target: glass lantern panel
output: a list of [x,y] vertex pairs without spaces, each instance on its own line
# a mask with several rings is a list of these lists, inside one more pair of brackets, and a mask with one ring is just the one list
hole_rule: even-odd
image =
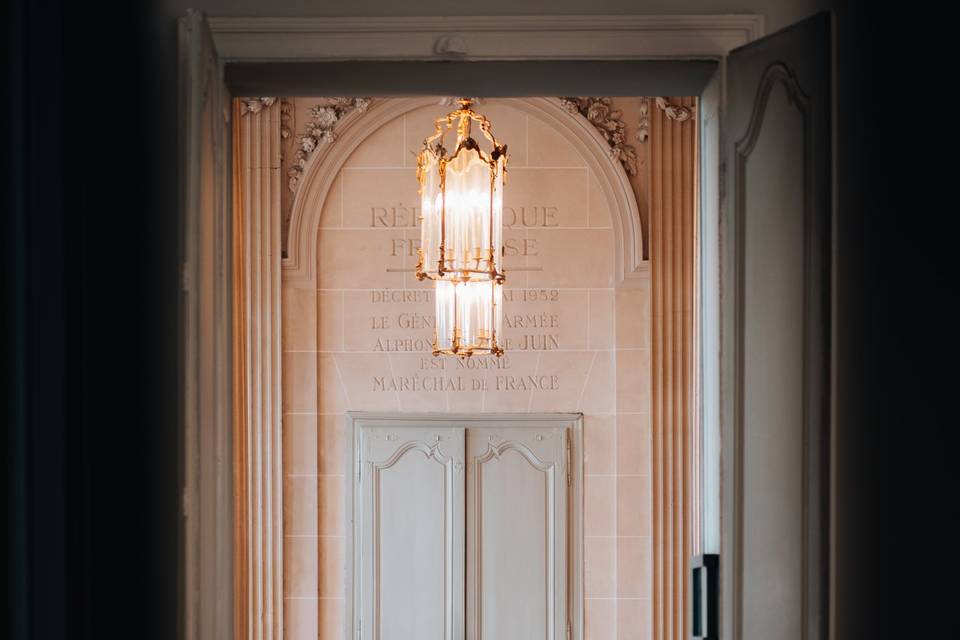
[[435,350],[448,351],[452,350],[454,346],[454,337],[456,322],[456,283],[442,280],[437,280],[435,286],[436,336]]
[[476,151],[464,148],[446,165],[444,195],[445,255],[446,269],[459,275],[460,279],[489,279],[492,266],[489,261],[491,245],[491,169],[489,164],[482,159]]
[[440,221],[442,202],[442,195],[440,185],[439,163],[436,155],[431,150],[425,150],[421,152],[420,160],[422,168],[421,197],[421,249],[423,257],[422,272],[432,279],[436,277],[439,263]]

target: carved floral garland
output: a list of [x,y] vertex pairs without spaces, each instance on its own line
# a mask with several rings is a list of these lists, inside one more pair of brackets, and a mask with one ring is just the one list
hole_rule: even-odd
[[[693,117],[693,108],[669,103],[664,97],[654,97],[655,105],[662,110],[668,118],[678,122],[683,122]],[[651,98],[647,97],[640,98],[640,115],[638,121],[638,128],[635,136],[638,142],[644,143],[649,139],[650,131],[650,119],[649,115],[650,103]]]
[[611,147],[610,154],[611,158],[621,162],[629,176],[637,176],[637,155],[634,147],[625,143],[626,138],[625,125],[621,119],[622,111],[611,108],[611,97],[560,97],[561,104],[570,113],[583,115],[600,133]]
[[276,97],[252,97],[250,98],[242,98],[240,101],[240,115],[243,116],[249,114],[249,113],[256,114],[275,103],[277,99]]
[[[304,133],[297,136],[295,152],[291,167],[288,172],[288,188],[295,193],[310,155],[321,145],[333,142],[337,138],[333,130],[340,120],[352,111],[365,112],[371,102],[371,98],[326,97],[307,111],[310,117]],[[288,124],[292,119],[293,103],[284,102],[281,109],[281,138],[290,138],[293,134]]]

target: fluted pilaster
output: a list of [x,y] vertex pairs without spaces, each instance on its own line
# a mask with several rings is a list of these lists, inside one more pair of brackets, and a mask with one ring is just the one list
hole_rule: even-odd
[[[697,468],[694,401],[694,318],[696,275],[697,197],[697,146],[696,117],[677,118],[678,111],[658,106],[650,110],[651,129],[650,238],[652,331],[651,336],[651,395],[653,522],[653,627],[655,640],[687,640],[689,632],[687,585],[695,519],[695,503],[699,500],[693,471]],[[696,98],[668,98],[669,105],[695,108]]]
[[280,640],[283,636],[283,545],[281,405],[280,282],[280,103],[271,97],[235,101],[234,122],[234,191],[235,213],[234,236],[234,283],[236,424],[234,441],[235,513],[236,638],[256,640]]

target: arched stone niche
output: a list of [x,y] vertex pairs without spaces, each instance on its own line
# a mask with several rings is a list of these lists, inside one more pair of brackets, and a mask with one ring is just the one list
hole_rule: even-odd
[[[417,205],[414,152],[435,119],[450,110],[433,98],[375,100],[364,114],[351,113],[337,125],[338,141],[317,151],[305,170],[293,207],[287,257],[283,263],[284,616],[286,637],[343,637],[344,513],[344,412],[350,410],[416,412],[580,412],[584,414],[584,619],[588,638],[615,638],[617,628],[650,629],[650,572],[649,299],[636,202],[622,165],[609,157],[609,146],[584,118],[567,113],[555,99],[539,98],[483,101],[477,109],[491,118],[494,133],[511,147],[505,206],[525,207],[526,222],[505,231],[505,239],[526,243],[527,255],[516,245],[506,256],[508,301],[504,310],[514,317],[504,331],[512,341],[503,360],[431,358],[429,350],[432,287],[413,278],[413,242],[420,236],[410,205]],[[556,208],[557,229],[545,210]]]
[[[342,165],[370,134],[389,122],[412,111],[437,104],[437,97],[408,98],[374,100],[365,113],[352,112],[338,125],[336,142],[318,150],[309,161],[293,202],[287,242],[287,255],[282,262],[284,282],[309,282],[315,279],[317,237],[322,207]],[[559,100],[550,98],[514,98],[497,101],[531,116],[562,136],[581,156],[596,179],[611,217],[614,241],[614,262],[616,285],[628,284],[645,278],[646,265],[643,259],[643,242],[639,211],[633,189],[621,164],[611,159],[609,145],[585,118],[571,115],[560,105]]]

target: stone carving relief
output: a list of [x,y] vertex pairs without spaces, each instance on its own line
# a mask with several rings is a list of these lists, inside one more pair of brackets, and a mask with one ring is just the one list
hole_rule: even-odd
[[[665,97],[655,97],[653,99],[657,107],[662,110],[669,119],[680,122],[688,120],[693,117],[693,109],[689,107],[669,103]],[[640,98],[640,112],[637,131],[635,135],[637,141],[643,143],[649,139],[650,131],[650,122],[649,111],[651,98],[647,97]]]
[[256,114],[275,103],[277,99],[276,97],[254,97],[250,98],[244,98],[240,99],[240,114],[243,116],[251,113]]
[[639,115],[637,129],[635,136],[636,140],[641,143],[645,143],[649,139],[650,131],[650,119],[649,114],[650,100],[647,96],[640,99]]
[[[288,187],[291,192],[296,192],[298,186],[308,159],[319,146],[333,142],[336,138],[334,131],[335,125],[344,117],[353,111],[364,112],[370,104],[371,98],[330,97],[332,98],[321,98],[319,102],[307,110],[309,119],[306,123],[304,132],[296,136],[295,149],[291,167],[288,171]],[[293,103],[286,103],[286,122],[291,123],[293,115]],[[290,138],[293,134],[288,125],[281,128],[281,137]]]
[[667,117],[678,122],[682,122],[690,119],[693,114],[693,110],[688,107],[670,104],[664,97],[656,97],[655,100],[657,107],[664,111]]
[[637,155],[633,146],[626,144],[625,124],[622,120],[622,111],[611,108],[611,97],[561,97],[560,101],[564,108],[571,114],[584,116],[601,134],[611,147],[610,156],[614,159],[620,161],[629,176],[637,176]]

